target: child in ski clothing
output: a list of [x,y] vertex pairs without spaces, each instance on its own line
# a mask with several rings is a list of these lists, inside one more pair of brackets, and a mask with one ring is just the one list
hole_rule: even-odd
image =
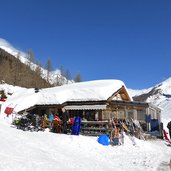
[[119,145],[119,128],[115,127],[115,129],[114,127],[111,133],[110,139],[111,143],[111,145]]

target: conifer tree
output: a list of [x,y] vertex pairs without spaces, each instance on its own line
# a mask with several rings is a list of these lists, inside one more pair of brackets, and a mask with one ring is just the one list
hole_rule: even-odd
[[19,63],[20,65],[20,52],[18,52],[16,56],[14,69],[15,73],[14,78],[14,85],[18,85],[19,79],[20,81],[20,72],[19,72],[20,70],[19,66],[20,67]]
[[82,81],[80,73],[78,73],[75,77],[74,81],[77,82],[81,82]]
[[33,52],[30,48],[27,52],[26,57],[28,61],[29,62],[27,62],[29,67],[31,67],[31,63],[35,63],[35,57]]
[[71,74],[69,70],[67,68],[65,75],[65,76],[67,80],[67,83],[70,79],[71,81]]
[[47,80],[49,83],[49,75],[51,71],[53,71],[52,63],[50,58],[48,58],[46,65],[46,67],[45,67],[47,71]]

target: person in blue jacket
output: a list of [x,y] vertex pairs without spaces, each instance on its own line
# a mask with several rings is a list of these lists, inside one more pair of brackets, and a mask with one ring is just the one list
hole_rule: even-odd
[[52,113],[50,113],[48,117],[49,125],[50,131],[52,128],[52,122],[54,119],[54,117]]
[[50,121],[54,120],[54,117],[52,113],[50,113],[48,117],[49,122]]

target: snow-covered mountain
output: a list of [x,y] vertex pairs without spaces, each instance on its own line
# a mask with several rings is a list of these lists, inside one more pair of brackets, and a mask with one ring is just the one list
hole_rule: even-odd
[[162,119],[164,123],[166,123],[171,120],[171,78],[168,78],[168,79],[156,85],[155,86],[148,89],[140,90],[135,90],[129,89],[130,94],[134,97],[134,99],[138,100],[142,100],[148,102],[149,102],[161,108],[162,110]]
[[[17,49],[7,41],[4,39],[0,38],[0,48],[11,54],[16,57],[17,57],[18,53],[19,54],[19,58],[21,62],[27,65],[29,62],[27,58],[27,54],[25,52],[21,52],[23,51]],[[60,85],[67,84],[69,83],[71,83],[74,81],[68,80],[64,77],[61,75],[61,71],[58,69],[55,70],[57,71],[53,71],[48,74],[48,80],[51,85],[56,85],[58,81],[59,86]],[[47,76],[47,70],[43,68],[41,68],[41,77],[46,80]],[[36,64],[32,63],[31,64],[30,68],[33,70],[35,70],[37,66]]]

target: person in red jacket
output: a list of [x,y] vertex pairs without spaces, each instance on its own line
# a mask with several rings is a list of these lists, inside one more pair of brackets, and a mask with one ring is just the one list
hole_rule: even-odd
[[54,120],[58,121],[62,121],[61,120],[58,115],[59,114],[55,115]]

